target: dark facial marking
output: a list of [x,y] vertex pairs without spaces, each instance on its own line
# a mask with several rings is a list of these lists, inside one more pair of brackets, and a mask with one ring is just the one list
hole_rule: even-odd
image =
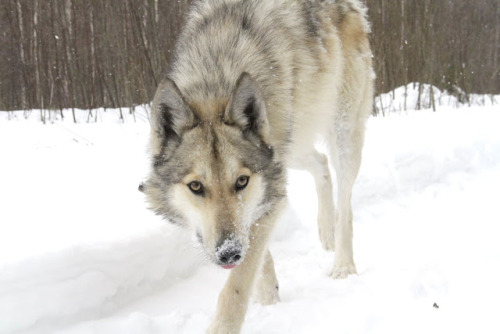
[[212,129],[211,128],[212,142],[212,153],[215,160],[217,160],[220,156],[218,148],[219,142],[218,138],[214,130]]

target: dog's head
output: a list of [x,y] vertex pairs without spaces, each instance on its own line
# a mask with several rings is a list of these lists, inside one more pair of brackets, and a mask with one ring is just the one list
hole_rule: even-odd
[[154,97],[151,139],[151,147],[153,162],[150,177],[142,189],[146,194],[152,209],[172,222],[190,228],[212,261],[225,268],[231,268],[242,262],[250,243],[250,231],[252,224],[268,211],[276,194],[276,182],[282,182],[282,167],[273,160],[273,148],[268,145],[269,129],[265,104],[255,81],[245,72],[238,80],[228,100],[224,101],[187,101],[174,82],[168,79],[162,81]]

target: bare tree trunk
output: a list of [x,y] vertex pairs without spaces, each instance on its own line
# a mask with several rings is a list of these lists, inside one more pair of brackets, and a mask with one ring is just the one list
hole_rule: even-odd
[[[406,51],[406,45],[407,43],[405,29],[405,1],[407,0],[401,0],[401,45],[400,50],[402,55],[404,55]],[[403,80],[405,89],[404,100],[404,109],[406,112],[407,108],[407,95],[408,73],[408,69],[405,63],[405,58],[404,56],[400,56],[401,64],[401,68],[403,71]]]
[[[72,2],[72,0],[65,0],[65,8],[66,28],[67,34],[66,45],[67,73],[72,79],[74,76],[74,66],[72,54],[72,50],[74,45],[73,41],[74,37],[73,30]],[[75,112],[75,86],[74,82],[71,86],[71,92],[69,86],[70,80],[66,80],[64,85],[65,89],[65,93],[69,95],[71,102],[72,114],[74,123],[77,123]]]
[[[494,85],[496,75],[497,76],[500,75],[499,55],[500,43],[500,24],[497,24],[495,30],[495,41],[493,46],[494,50],[493,55],[493,69],[491,77],[491,79]],[[496,20],[500,22],[500,4],[499,6],[497,2],[496,7]]]
[[[17,9],[17,14],[19,23],[20,41],[19,46],[21,59],[23,70],[27,63],[24,48],[24,42],[25,40],[23,19],[22,8],[21,4],[19,0],[16,1]],[[21,82],[21,107],[23,110],[27,108],[26,87],[26,82],[24,79],[26,77],[24,69],[23,72],[23,80]]]
[[63,37],[63,30],[61,30],[61,24],[59,6],[55,3],[51,1],[51,12],[54,18],[52,22],[52,32],[54,36],[55,40],[55,64],[54,73],[56,77],[56,81],[55,82],[57,99],[54,103],[54,109],[59,108],[61,119],[64,119],[64,115],[63,108],[67,106],[63,103],[65,103],[65,97],[63,85],[64,79],[64,67],[63,63],[64,53],[62,49]]
[[156,26],[158,26],[159,20],[158,2],[158,1],[159,0],[154,0],[154,8],[155,18],[155,22]]
[[39,52],[40,54],[38,37],[40,28],[38,24],[38,17],[40,10],[40,0],[34,0],[35,2],[33,18],[34,25],[33,36],[33,50],[35,69],[35,82],[36,98],[38,102],[39,100],[41,110],[40,111],[40,116],[43,123],[45,123],[45,118],[43,114],[44,106],[44,100],[42,92],[41,82],[40,77],[41,66]]
[[90,32],[90,48],[91,78],[91,82],[92,84],[90,102],[90,108],[88,109],[92,110],[92,109],[95,104],[95,96],[94,91],[95,93],[96,75],[96,58],[95,45],[94,22],[94,18],[93,9],[91,5],[90,7],[90,16],[89,20]]

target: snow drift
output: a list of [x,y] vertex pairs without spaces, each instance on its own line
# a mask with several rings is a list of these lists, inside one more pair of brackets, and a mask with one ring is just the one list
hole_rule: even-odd
[[385,115],[392,112],[401,112],[418,110],[433,109],[440,107],[451,107],[456,108],[476,106],[492,106],[500,104],[500,95],[466,94],[463,90],[458,87],[454,86],[447,90],[442,90],[435,86],[428,84],[414,83],[410,83],[405,86],[398,87],[390,92],[382,94],[376,97],[375,104],[378,114]]

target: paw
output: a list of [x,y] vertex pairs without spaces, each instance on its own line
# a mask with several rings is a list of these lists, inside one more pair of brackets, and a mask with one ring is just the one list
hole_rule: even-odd
[[333,226],[329,226],[328,224],[321,224],[319,227],[319,237],[323,248],[327,251],[334,251],[335,249],[335,245],[334,230]]
[[256,287],[254,299],[255,297],[256,301],[262,305],[270,305],[278,303],[280,301],[279,294],[279,287],[277,281],[276,283],[271,285],[269,284],[265,286],[265,287],[260,284]]
[[329,275],[334,279],[342,279],[346,278],[350,275],[353,274],[357,274],[357,272],[354,264],[353,263],[351,264],[343,264],[335,265],[331,274]]

